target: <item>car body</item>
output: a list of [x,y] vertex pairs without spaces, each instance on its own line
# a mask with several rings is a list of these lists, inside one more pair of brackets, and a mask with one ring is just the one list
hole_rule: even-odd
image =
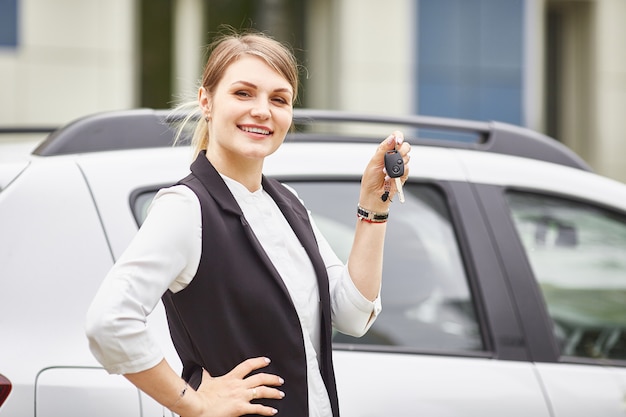
[[[265,173],[292,186],[310,209],[317,224],[341,258],[346,259],[356,218],[360,175],[379,141],[394,129],[402,129],[412,146],[409,179],[405,185],[406,203],[392,202],[387,232],[382,296],[383,311],[368,334],[358,339],[336,334],[334,356],[341,412],[344,417],[391,416],[516,416],[553,417],[624,416],[626,385],[626,185],[593,173],[579,157],[556,141],[523,128],[501,124],[413,116],[391,117],[296,109],[297,128],[278,151],[266,160]],[[92,416],[161,416],[168,412],[119,376],[107,375],[90,354],[83,328],[86,310],[103,278],[134,236],[156,191],[187,175],[191,161],[189,146],[171,146],[179,115],[147,109],[98,114],[83,118],[50,134],[30,155],[0,162],[0,403],[0,417]],[[180,364],[170,341],[163,309],[160,305],[147,321],[169,360],[179,370]]]

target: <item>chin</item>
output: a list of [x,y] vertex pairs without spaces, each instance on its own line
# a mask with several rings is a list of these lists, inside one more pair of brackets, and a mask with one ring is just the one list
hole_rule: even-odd
[[274,146],[270,147],[266,146],[257,147],[255,146],[256,149],[248,149],[248,151],[244,151],[244,154],[248,157],[254,159],[264,158],[274,153],[279,149],[280,145],[278,146]]

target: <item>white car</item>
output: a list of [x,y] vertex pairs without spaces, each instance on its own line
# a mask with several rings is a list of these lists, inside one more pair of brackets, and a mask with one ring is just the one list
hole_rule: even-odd
[[[420,416],[509,417],[624,417],[626,396],[626,185],[592,173],[584,162],[558,142],[522,128],[502,124],[419,117],[384,117],[297,109],[294,116],[298,126],[278,152],[266,161],[265,173],[295,187],[340,257],[346,258],[350,246],[361,173],[376,145],[391,130],[402,129],[412,146],[409,179],[405,186],[406,203],[393,202],[388,226],[382,295],[383,311],[368,334],[358,340],[336,333],[334,356],[342,417]],[[171,147],[173,132],[163,121],[177,118],[164,111],[134,110],[89,116],[54,132],[25,158],[0,158],[0,417],[164,416],[170,414],[120,376],[108,375],[91,356],[84,332],[85,314],[100,282],[135,234],[155,191],[187,175],[192,158],[189,146]],[[148,321],[172,364],[181,367],[170,340],[163,310],[161,306]]]

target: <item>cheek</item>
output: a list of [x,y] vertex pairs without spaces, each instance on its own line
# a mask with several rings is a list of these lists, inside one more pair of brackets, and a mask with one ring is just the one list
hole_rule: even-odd
[[291,112],[284,112],[286,113],[280,115],[280,124],[283,130],[284,130],[288,131],[291,126],[293,119],[293,113]]

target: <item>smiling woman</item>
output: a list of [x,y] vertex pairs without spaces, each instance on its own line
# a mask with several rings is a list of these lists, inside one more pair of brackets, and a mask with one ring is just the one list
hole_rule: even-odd
[[[214,44],[203,75],[196,104],[199,114],[192,144],[196,155],[189,176],[158,192],[136,237],[106,277],[91,306],[87,319],[87,332],[93,353],[109,372],[120,373],[153,398],[179,415],[204,416],[274,415],[280,410],[282,415],[331,417],[339,414],[332,355],[333,325],[338,331],[357,337],[364,335],[379,314],[383,249],[390,199],[380,199],[383,193],[395,194],[395,187],[383,170],[385,153],[395,148],[407,164],[410,146],[396,130],[376,147],[361,179],[360,198],[354,205],[384,221],[357,220],[347,263],[340,261],[293,190],[263,175],[264,160],[281,146],[292,123],[293,105],[298,92],[297,62],[288,48],[263,34],[228,35]],[[161,298],[165,306],[172,338],[183,365],[182,378],[174,372],[146,330],[146,320]]]

